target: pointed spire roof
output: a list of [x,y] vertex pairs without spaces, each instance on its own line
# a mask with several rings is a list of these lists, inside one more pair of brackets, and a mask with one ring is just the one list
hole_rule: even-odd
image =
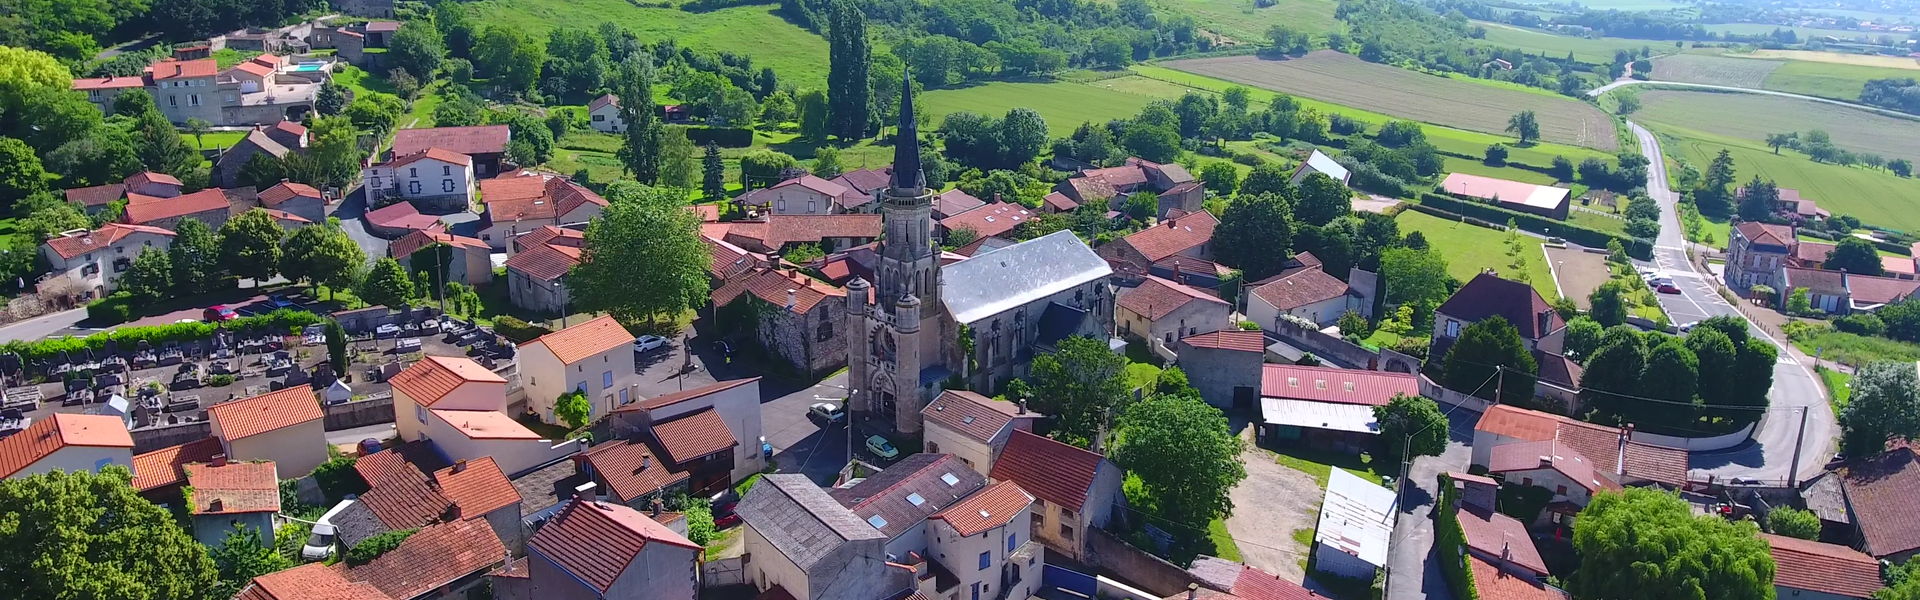
[[905,195],[919,195],[925,187],[925,178],[921,163],[912,97],[912,83],[910,71],[903,69],[902,96],[899,114],[899,122],[895,140],[895,151],[891,187],[895,192],[909,192]]

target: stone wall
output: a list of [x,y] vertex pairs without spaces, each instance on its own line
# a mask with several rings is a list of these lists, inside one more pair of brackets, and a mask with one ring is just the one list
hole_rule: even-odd
[[[763,346],[771,353],[779,356],[800,373],[820,373],[834,370],[846,365],[848,356],[848,337],[843,300],[830,296],[805,314],[796,314],[755,297],[746,300],[760,304],[760,323],[758,337]],[[830,338],[820,341],[820,328],[824,322],[830,329]]]
[[164,425],[135,429],[130,432],[134,443],[133,454],[141,454],[199,440],[212,436],[212,429],[210,421],[203,420],[172,425]]
[[1252,352],[1211,348],[1196,348],[1180,342],[1178,365],[1187,375],[1190,384],[1199,391],[1201,398],[1211,405],[1226,410],[1234,409],[1235,387],[1251,387],[1252,410],[1257,408],[1265,352]]
[[324,430],[329,431],[336,431],[384,423],[393,423],[395,419],[392,396],[388,397],[333,405],[325,407]]
[[1088,564],[1097,569],[1100,573],[1164,598],[1185,593],[1189,584],[1195,581],[1186,570],[1137,548],[1101,529],[1094,528],[1087,530],[1089,546]]
[[1268,332],[1271,336],[1325,360],[1329,360],[1339,366],[1369,370],[1381,370],[1380,355],[1363,347],[1286,318],[1282,318],[1276,328]]

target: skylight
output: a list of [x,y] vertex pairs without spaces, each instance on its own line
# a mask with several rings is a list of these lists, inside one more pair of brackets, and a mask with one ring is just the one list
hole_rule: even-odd
[[973,416],[967,416],[963,418],[963,424],[971,424],[975,420]]
[[868,518],[867,522],[875,528],[884,528],[889,523],[881,516],[876,514]]
[[906,498],[908,502],[915,506],[920,506],[925,503],[925,499],[917,493],[910,493]]
[[959,479],[951,473],[946,473],[941,476],[941,480],[950,486],[958,485]]

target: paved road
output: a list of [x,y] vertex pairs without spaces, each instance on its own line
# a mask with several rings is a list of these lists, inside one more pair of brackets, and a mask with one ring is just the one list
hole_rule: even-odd
[[[1718,479],[1750,478],[1768,482],[1784,482],[1790,472],[1797,471],[1801,481],[1820,473],[1835,449],[1839,428],[1823,391],[1812,372],[1796,360],[1790,347],[1750,324],[1750,333],[1779,346],[1781,359],[1775,368],[1770,411],[1749,441],[1725,450],[1693,453],[1690,462],[1692,475],[1711,475]],[[1668,188],[1665,167],[1656,137],[1643,127],[1629,123],[1650,163],[1647,189],[1661,207],[1661,233],[1656,241],[1655,261],[1661,269],[1674,275],[1682,294],[1658,294],[1659,300],[1674,323],[1685,323],[1715,316],[1730,315],[1745,319],[1744,315],[1720,296],[1711,275],[1696,271],[1687,257],[1677,210],[1678,194]],[[1792,468],[1796,443],[1802,435],[1801,422],[1804,411],[1806,427],[1798,469]]]
[[62,312],[41,316],[0,327],[0,342],[39,340],[75,326],[79,322],[86,318],[87,312],[83,307]]
[[368,210],[363,187],[350,191],[346,196],[335,208],[331,216],[339,218],[343,229],[348,235],[365,252],[369,265],[388,254],[388,241],[373,235],[365,228],[364,215]]
[[1437,476],[1446,471],[1465,471],[1470,464],[1473,429],[1481,414],[1443,404],[1443,409],[1449,409],[1449,441],[1446,451],[1440,456],[1416,458],[1407,479],[1388,557],[1389,576],[1386,593],[1386,600],[1448,600],[1452,598],[1433,552],[1435,537],[1431,510],[1437,497]]
[[1597,97],[1611,90],[1631,85],[1646,84],[1663,86],[1775,96],[1805,100],[1857,109],[1903,119],[1914,119],[1913,115],[1876,107],[1832,99],[1770,90],[1706,84],[1626,79],[1620,79],[1587,92],[1588,97]]

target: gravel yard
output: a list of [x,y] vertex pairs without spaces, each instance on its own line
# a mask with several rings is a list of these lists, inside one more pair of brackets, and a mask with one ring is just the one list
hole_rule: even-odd
[[[1300,529],[1314,529],[1323,491],[1310,475],[1280,465],[1271,452],[1254,446],[1250,439],[1241,457],[1248,477],[1229,493],[1236,509],[1226,521],[1227,529],[1236,541],[1244,562],[1296,583],[1304,581],[1303,560],[1309,549],[1294,541],[1293,532]],[[1251,438],[1251,429],[1242,437]]]

